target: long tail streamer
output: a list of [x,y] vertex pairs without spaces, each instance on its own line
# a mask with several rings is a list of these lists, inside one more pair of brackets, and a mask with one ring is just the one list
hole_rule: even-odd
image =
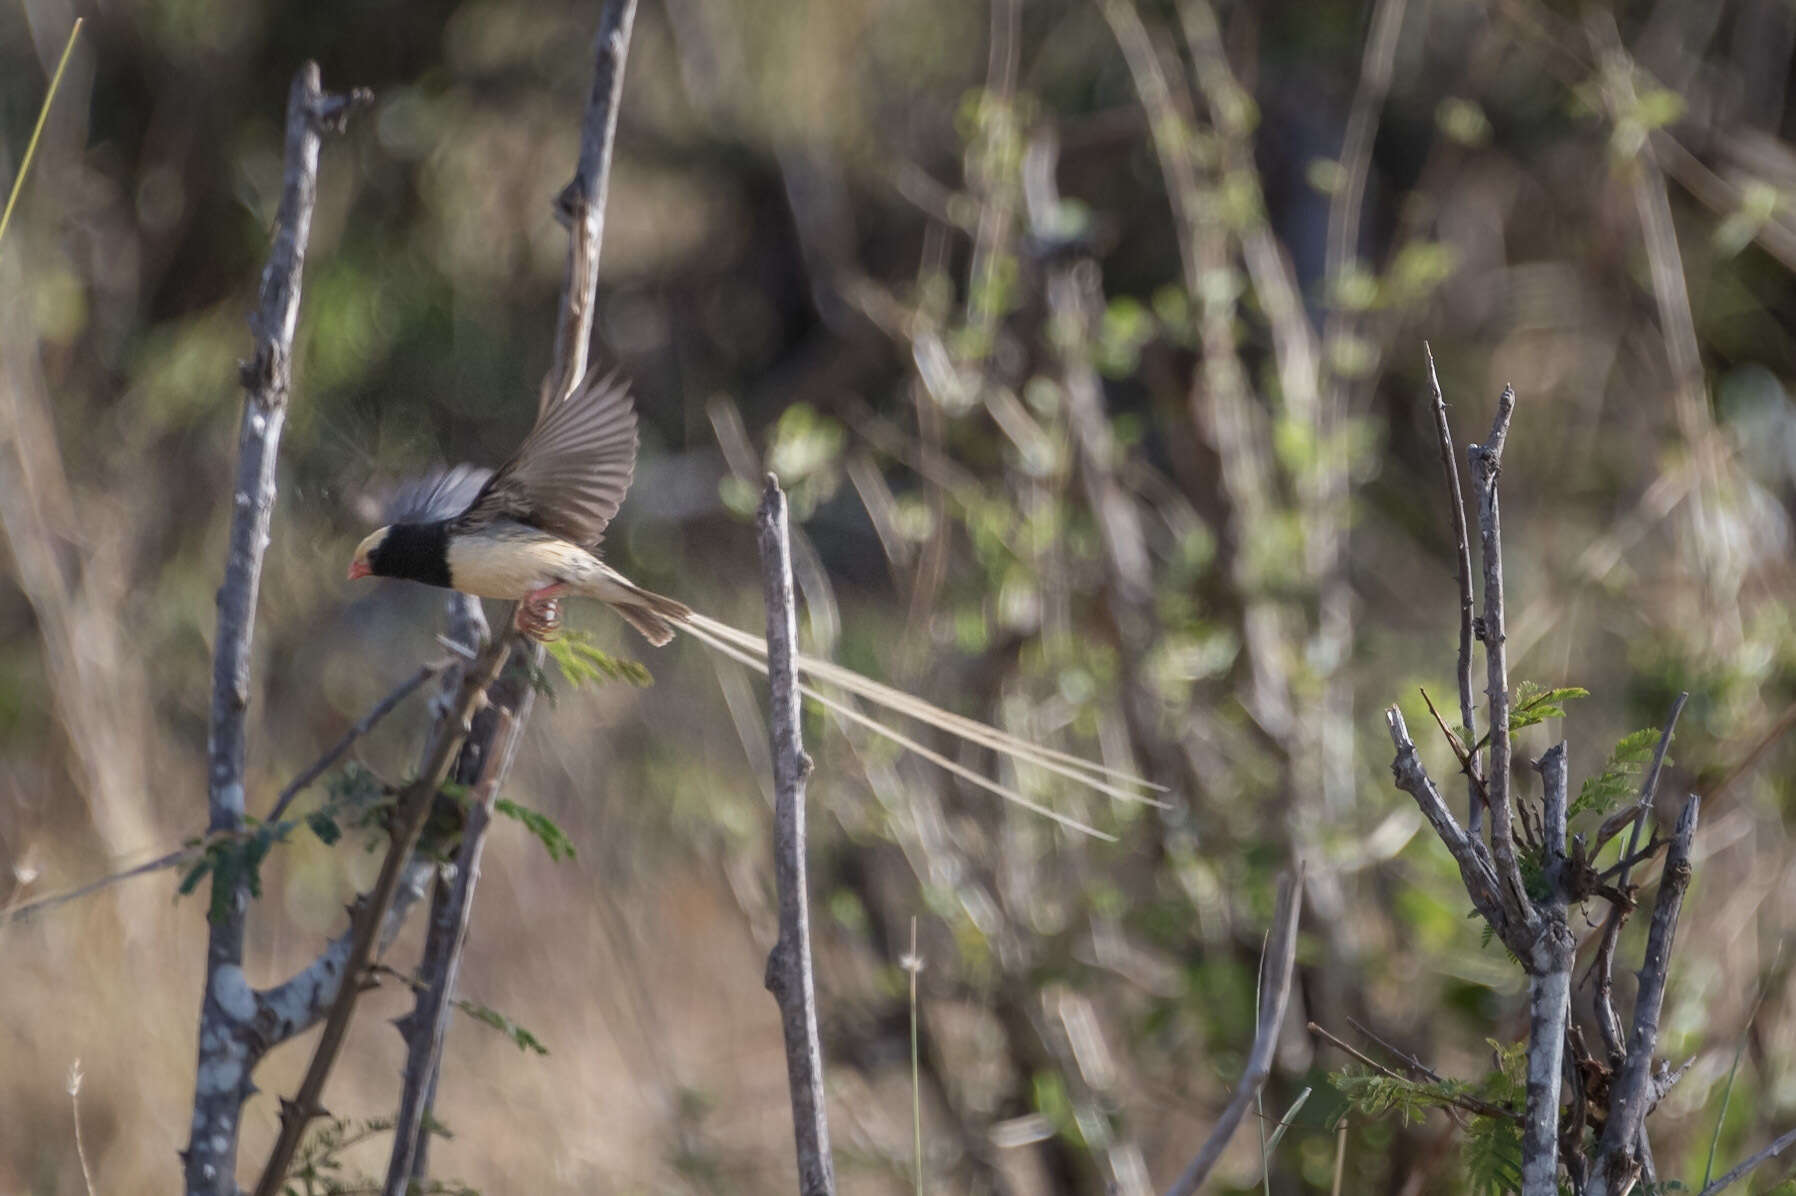
[[[922,722],[971,743],[1063,777],[1116,799],[1164,807],[1165,803],[1124,786],[1136,786],[1165,793],[1166,788],[1134,775],[1039,745],[939,707],[827,661],[801,654],[794,661],[799,674],[811,681],[843,691],[884,710]],[[951,773],[1028,810],[1086,834],[1110,841],[1114,837],[1047,807],[998,782],[971,770],[872,718],[847,703],[800,682],[800,691],[824,708],[899,745]],[[763,674],[767,671],[765,640],[695,612],[681,620],[683,628],[706,646]]]

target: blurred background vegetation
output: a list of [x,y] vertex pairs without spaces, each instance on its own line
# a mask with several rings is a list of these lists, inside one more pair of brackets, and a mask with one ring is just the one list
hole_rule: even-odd
[[[1782,947],[1796,919],[1783,713],[1796,698],[1790,511],[1796,496],[1796,162],[1790,84],[1796,13],[1787,0],[1242,2],[1187,0],[660,0],[637,17],[606,229],[597,352],[635,381],[644,461],[606,552],[635,580],[753,629],[762,619],[749,510],[761,470],[780,471],[802,522],[797,564],[814,648],[950,706],[1164,780],[1172,808],[1102,807],[1034,775],[1013,780],[1120,838],[1086,843],[819,719],[811,728],[821,1004],[843,1191],[911,1190],[907,927],[918,918],[927,1191],[1142,1193],[1176,1173],[1225,1101],[1252,1035],[1254,972],[1280,866],[1310,861],[1301,975],[1266,1110],[1316,1088],[1272,1160],[1273,1191],[1329,1191],[1342,1103],[1326,1076],[1347,1062],[1302,1031],[1306,1018],[1365,1045],[1351,1018],[1450,1074],[1475,1079],[1527,1028],[1517,968],[1480,938],[1450,861],[1390,781],[1381,707],[1398,700],[1423,739],[1419,684],[1450,707],[1458,608],[1421,344],[1432,342],[1460,442],[1479,438],[1505,381],[1521,396],[1504,472],[1513,676],[1593,691],[1519,745],[1519,761],[1569,736],[1574,784],[1690,689],[1665,799],[1707,796],[1663,1048],[1695,1065],[1652,1121],[1661,1174],[1699,1182],[1717,1124],[1723,1166],[1796,1119],[1796,994]],[[252,809],[436,648],[440,600],[413,587],[351,588],[341,572],[386,483],[437,460],[499,461],[523,434],[548,357],[566,242],[550,208],[573,163],[596,5],[10,0],[0,7],[0,171],[9,180],[73,16],[88,18],[0,267],[0,901],[22,902],[159,855],[203,827],[205,707],[246,322],[277,197],[285,89],[309,56],[332,88],[373,87],[377,104],[325,151],[257,649]],[[437,1168],[487,1191],[787,1192],[793,1182],[777,1019],[759,977],[773,934],[765,737],[756,682],[685,642],[651,653],[602,613],[573,612],[604,643],[645,658],[656,684],[563,691],[534,718],[512,794],[565,826],[579,857],[556,866],[513,824],[492,842],[462,988],[541,1038],[546,1059],[464,1021],[445,1061]],[[81,1191],[64,1076],[79,1056],[85,1141],[102,1192],[172,1183],[189,1110],[204,910],[166,872],[0,931],[0,1191]],[[269,982],[311,956],[376,858],[300,836],[273,861],[251,929],[252,980]],[[1348,1121],[1346,1192],[1462,1191],[1455,1127],[1440,1117]],[[328,1099],[339,1117],[390,1114],[404,993],[373,997]],[[255,1160],[304,1061],[294,1046],[270,1058],[246,1120],[244,1157]],[[403,776],[425,714],[411,707],[358,750],[371,768]],[[1252,1127],[1228,1157],[1218,1190],[1261,1189]],[[1424,737],[1435,777],[1454,774],[1445,745]]]

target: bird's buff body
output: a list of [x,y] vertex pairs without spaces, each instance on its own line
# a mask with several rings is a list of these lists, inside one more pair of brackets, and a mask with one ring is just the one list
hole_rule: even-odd
[[521,599],[527,595],[558,584],[567,586],[570,592],[611,602],[623,597],[622,578],[587,550],[524,525],[498,522],[483,535],[456,538],[448,543],[446,556],[453,588],[482,598]]
[[[404,575],[480,597],[520,601],[526,617],[538,616],[540,626],[553,626],[554,618],[547,606],[562,595],[591,598],[611,606],[656,647],[670,641],[674,626],[691,615],[686,605],[638,587],[588,550],[552,534],[508,519],[498,519],[474,532],[450,535],[444,523],[400,524],[378,530],[359,545],[350,572],[351,578],[377,573]],[[424,568],[382,568],[383,563],[406,556],[426,563]],[[447,568],[441,576],[428,575],[438,560]]]

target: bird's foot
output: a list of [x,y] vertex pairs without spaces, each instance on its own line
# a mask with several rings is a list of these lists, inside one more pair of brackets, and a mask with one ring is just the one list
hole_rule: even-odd
[[514,618],[517,629],[528,638],[538,642],[548,642],[559,637],[562,626],[562,614],[559,596],[566,591],[566,585],[556,584],[528,593],[518,604]]

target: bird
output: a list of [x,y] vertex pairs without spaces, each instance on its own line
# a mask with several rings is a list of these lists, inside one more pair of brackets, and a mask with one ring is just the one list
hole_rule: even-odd
[[[558,634],[563,598],[592,598],[608,606],[656,648],[683,632],[715,652],[766,673],[766,641],[635,584],[601,558],[604,533],[619,509],[632,481],[639,444],[637,418],[628,387],[616,374],[593,370],[562,398],[546,402],[517,452],[495,471],[466,465],[436,472],[400,488],[386,507],[387,522],[356,545],[347,579],[397,578],[518,604],[513,620],[523,635],[542,642]],[[948,734],[1056,774],[1117,799],[1164,804],[1141,790],[1165,793],[1165,786],[1038,744],[946,710],[821,658],[795,653],[801,691],[812,701],[989,791],[1083,833],[1112,837],[936,752],[914,738],[866,714],[853,699],[922,722]]]

